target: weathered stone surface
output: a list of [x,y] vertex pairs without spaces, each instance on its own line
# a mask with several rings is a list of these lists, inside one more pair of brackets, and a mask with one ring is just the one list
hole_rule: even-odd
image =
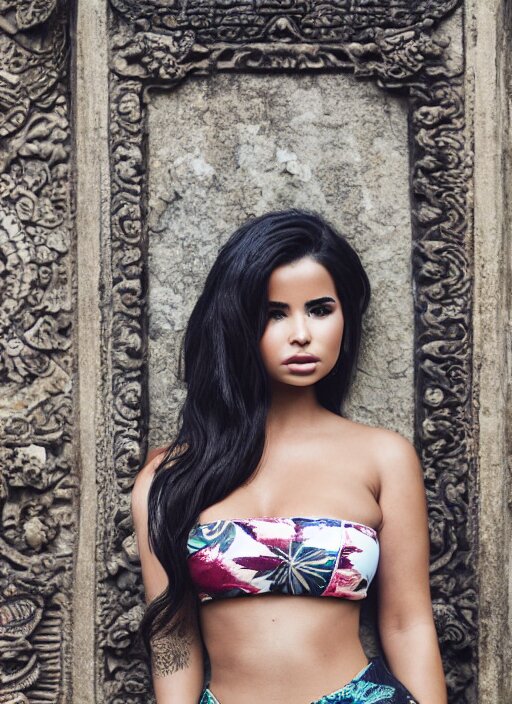
[[355,81],[350,75],[282,76],[218,75],[207,80],[191,80],[170,94],[152,97],[149,109],[149,340],[150,444],[154,446],[169,443],[183,392],[177,376],[177,360],[186,321],[220,245],[245,218],[275,209],[294,206],[315,209],[333,222],[356,247],[369,274],[374,293],[366,321],[364,342],[355,393],[346,412],[362,421],[392,427],[412,438],[413,426],[413,307],[411,289],[411,232],[408,185],[407,106],[405,100],[384,93],[371,83]]
[[512,110],[512,4],[499,0],[471,0],[467,5],[467,92],[470,97],[468,122],[473,126],[475,168],[473,189],[475,238],[475,302],[473,318],[474,350],[475,416],[479,431],[479,442],[476,450],[479,466],[478,506],[479,520],[479,566],[480,588],[479,613],[479,673],[478,704],[512,701],[512,635],[510,625],[512,621],[512,592],[511,588],[512,542],[511,489],[512,408],[511,397],[512,370],[511,357],[512,349],[511,208],[512,147],[510,125]]
[[45,0],[41,2],[1,3],[0,12],[0,376],[1,393],[0,408],[0,700],[6,704],[51,704],[64,701],[67,693],[62,689],[70,670],[73,553],[76,541],[78,474],[75,459],[73,380],[76,372],[74,302],[75,275],[69,87],[69,14],[63,2]]
[[[173,380],[180,336],[200,285],[220,243],[246,215],[294,203],[319,209],[352,238],[368,268],[374,291],[350,413],[363,421],[394,427],[415,440],[422,454],[431,510],[432,584],[437,618],[453,703],[499,704],[512,700],[509,573],[510,567],[510,185],[511,6],[503,0],[422,0],[275,3],[220,0],[165,3],[154,0],[111,0],[112,22],[107,29],[105,0],[78,2],[78,36],[69,34],[71,5],[61,0],[5,0],[0,6],[0,442],[1,482],[0,569],[0,700],[6,704],[62,702],[134,704],[151,701],[147,671],[132,644],[142,609],[142,585],[129,512],[129,491],[144,451],[148,419],[152,446],[170,440],[181,392]],[[110,135],[107,131],[107,33],[111,52]],[[79,243],[73,240],[73,192],[77,175]],[[70,40],[76,41],[76,83],[68,71]],[[146,176],[149,180],[149,243],[145,241]],[[338,72],[346,70],[373,80],[391,93]],[[163,88],[161,95],[149,95],[148,124],[144,94],[150,84]],[[381,347],[399,352],[393,360],[379,354]],[[152,416],[147,419],[146,391],[152,400]],[[74,144],[70,114],[80,131]],[[150,291],[143,288],[148,257]],[[104,214],[110,204],[113,237]],[[69,168],[76,145],[76,169]],[[263,83],[266,103],[257,97]],[[394,306],[401,317],[389,320]]]

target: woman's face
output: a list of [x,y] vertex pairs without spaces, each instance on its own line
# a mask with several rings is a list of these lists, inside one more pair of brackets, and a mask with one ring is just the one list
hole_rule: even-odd
[[340,354],[344,325],[343,313],[333,280],[327,269],[310,257],[305,257],[294,262],[276,268],[269,277],[268,294],[268,321],[259,344],[262,357],[266,369],[272,381],[295,386],[308,386],[317,382],[332,370]]

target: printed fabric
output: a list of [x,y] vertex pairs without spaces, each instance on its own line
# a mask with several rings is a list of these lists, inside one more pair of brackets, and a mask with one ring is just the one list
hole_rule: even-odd
[[[368,665],[348,683],[339,690],[323,696],[310,704],[420,704],[406,688],[389,670],[381,657],[371,658]],[[199,704],[221,704],[207,687],[202,693]]]
[[294,517],[290,518],[263,518],[224,520],[196,524],[190,533],[187,546],[189,572],[198,594],[200,601],[254,594],[279,593],[294,595],[329,596],[356,600],[364,598],[377,569],[379,554],[378,533],[372,528],[360,523],[338,519]]

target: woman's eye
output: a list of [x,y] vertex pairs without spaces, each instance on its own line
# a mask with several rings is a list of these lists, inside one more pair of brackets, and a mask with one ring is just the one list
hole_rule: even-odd
[[312,309],[311,310],[312,313],[321,317],[325,317],[331,313],[331,308],[327,306],[319,306]]
[[[331,307],[327,306],[317,306],[317,307],[310,309],[309,313],[319,317],[324,317],[329,315],[332,311]],[[285,313],[280,310],[276,309],[268,311],[268,318],[271,319],[278,320],[285,317]]]
[[276,309],[277,310],[270,310],[268,313],[269,320],[270,319],[281,319],[279,318],[285,314],[281,311]]

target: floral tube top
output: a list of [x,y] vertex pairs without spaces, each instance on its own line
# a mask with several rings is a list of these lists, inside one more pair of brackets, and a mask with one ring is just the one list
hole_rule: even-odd
[[280,518],[261,517],[245,519],[221,520],[196,524],[190,532],[187,545],[187,558],[190,575],[201,602],[215,599],[255,594],[276,593],[296,595],[327,596],[358,600],[364,598],[377,569],[379,556],[378,534],[373,528],[357,522],[330,518],[310,518],[302,517]]

